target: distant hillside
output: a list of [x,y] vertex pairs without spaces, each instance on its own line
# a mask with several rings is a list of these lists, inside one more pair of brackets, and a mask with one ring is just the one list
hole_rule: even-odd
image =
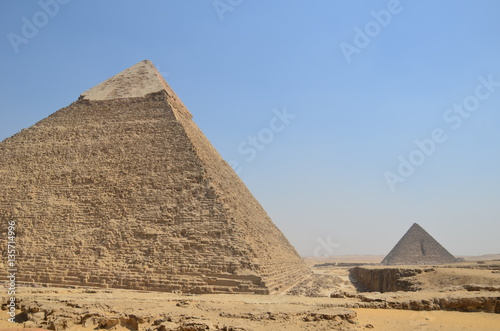
[[[316,264],[333,263],[380,263],[384,257],[384,255],[335,255],[337,256],[323,257],[313,257],[307,256],[302,258],[309,267],[311,267]],[[455,256],[458,258],[462,258],[466,261],[481,261],[496,260],[500,260],[500,254],[486,254],[479,256]]]
[[303,259],[308,266],[310,267],[316,264],[333,263],[380,263],[384,257],[383,255],[336,255],[338,256],[322,257],[303,257]]
[[462,258],[466,260],[467,261],[479,261],[496,260],[500,260],[500,254],[484,254],[486,255],[474,256],[457,256],[458,258]]

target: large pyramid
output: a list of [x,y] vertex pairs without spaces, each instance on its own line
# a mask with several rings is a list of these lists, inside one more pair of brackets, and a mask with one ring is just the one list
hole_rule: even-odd
[[456,261],[456,258],[451,254],[419,225],[415,222],[406,233],[383,260],[380,264],[391,265],[422,265],[437,264],[452,263]]
[[82,94],[77,101],[0,143],[0,220],[2,225],[1,250],[6,258],[7,222],[13,219],[17,224],[17,281],[23,282],[185,292],[196,293],[246,292],[255,293],[279,293],[306,277],[309,271],[297,253],[229,165],[225,162],[192,120],[192,116],[151,63],[146,59]]

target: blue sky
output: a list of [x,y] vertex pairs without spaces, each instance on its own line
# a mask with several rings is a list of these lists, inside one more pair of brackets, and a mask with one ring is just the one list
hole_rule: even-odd
[[151,59],[192,113],[197,124],[226,160],[233,162],[238,173],[281,230],[302,255],[369,254],[385,255],[415,221],[457,256],[499,253],[500,213],[500,130],[500,1],[465,1],[395,0],[385,1],[248,1],[228,0],[178,1],[91,1],[61,0],[21,1],[0,1],[0,141],[76,100],[84,91],[143,59]]

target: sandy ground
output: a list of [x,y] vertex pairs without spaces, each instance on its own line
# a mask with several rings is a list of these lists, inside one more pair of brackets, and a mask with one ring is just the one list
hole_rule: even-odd
[[[480,313],[471,313],[451,312],[435,311],[431,312],[419,311],[391,310],[377,309],[354,309],[357,314],[355,321],[355,329],[368,330],[371,324],[374,330],[395,331],[433,331],[437,330],[442,331],[458,331],[463,330],[472,331],[496,331],[500,330],[500,315],[496,314]],[[4,319],[0,319],[0,330],[4,331],[13,330],[19,330],[23,328],[23,324],[12,323]],[[67,330],[74,331],[89,331],[94,328],[86,328],[79,326],[75,326]],[[304,330],[299,326],[293,327],[287,326],[286,330]],[[129,329],[122,327],[116,327],[115,331],[129,331]],[[266,329],[265,327],[260,330],[278,330],[273,328]],[[242,322],[242,326],[247,325]]]
[[[42,307],[47,313],[46,319],[54,320],[69,318],[80,321],[84,316],[95,315],[100,319],[104,317],[110,321],[117,319],[130,320],[132,315],[143,321],[140,326],[140,330],[145,330],[157,321],[156,327],[163,322],[176,327],[194,322],[207,325],[212,330],[228,327],[257,331],[270,330],[355,330],[355,311],[341,307],[331,307],[331,298],[312,298],[284,295],[242,295],[238,294],[200,295],[195,296],[167,293],[119,290],[96,290],[88,291],[80,289],[76,290],[53,288],[25,288],[20,295],[28,305]],[[90,322],[83,325],[75,325],[68,330],[92,330],[100,325]],[[111,329],[125,330],[123,322]],[[57,312],[58,317],[54,318],[53,311]],[[2,327],[11,326],[4,323]],[[1,314],[7,315],[4,310]]]
[[[257,295],[200,295],[192,296],[164,293],[118,290],[100,290],[92,291],[45,288],[40,289],[25,289],[22,297],[50,310],[59,311],[62,316],[83,316],[90,312],[111,318],[132,315],[151,319],[149,325],[155,320],[170,318],[175,328],[186,321],[195,321],[208,324],[212,330],[226,326],[256,331],[273,330],[368,330],[372,325],[374,330],[400,331],[425,330],[500,330],[500,314],[451,312],[447,311],[414,311],[390,309],[370,309],[362,308],[348,309],[336,306],[357,303],[357,298],[347,298],[307,297],[284,295],[261,296]],[[23,328],[23,323],[15,324],[8,322],[6,311],[0,311],[0,328]],[[84,330],[98,330],[98,325],[90,323],[84,327],[80,325],[74,325],[66,329],[71,331]],[[118,331],[132,330],[124,326],[117,325],[109,329]],[[327,316],[326,319],[314,320],[311,316]],[[141,324],[140,330],[148,330],[149,324]],[[405,296],[412,297],[412,294],[398,292],[397,296]],[[351,314],[354,318],[343,319],[344,314]],[[333,316],[332,320],[328,320],[328,316]],[[419,292],[417,296],[426,295]]]
[[[303,330],[366,330],[409,331],[418,330],[439,331],[474,330],[482,331],[493,330],[500,331],[500,314],[477,312],[435,311],[420,311],[389,309],[371,309],[375,307],[385,307],[379,303],[397,303],[438,298],[464,298],[473,300],[478,297],[500,298],[500,291],[467,291],[462,286],[466,284],[480,284],[497,288],[500,284],[500,273],[484,267],[492,267],[499,262],[478,263],[474,262],[468,267],[457,265],[440,267],[433,271],[420,274],[414,278],[423,286],[423,290],[416,292],[357,292],[349,278],[348,267],[329,267],[314,268],[315,278],[299,285],[294,295],[254,295],[230,294],[194,295],[111,289],[24,287],[19,288],[18,298],[22,300],[30,316],[36,322],[10,323],[6,310],[0,310],[0,330],[42,326],[71,331],[104,329],[120,331],[141,330],[157,330],[162,324],[165,330],[224,330],[228,331]],[[357,263],[361,260],[374,261],[374,256],[357,257],[353,259],[338,259],[346,263]],[[331,299],[328,294],[338,292],[354,294]],[[191,323],[203,325],[208,328],[196,329],[183,327]],[[0,298],[5,304],[6,296],[0,292]]]
[[361,326],[366,327],[367,323],[373,325],[375,330],[394,331],[433,331],[437,330],[442,331],[456,331],[460,330],[475,331],[496,331],[500,330],[500,314],[478,313],[466,313],[458,312],[436,311],[429,312],[423,311],[417,311],[374,309],[355,309],[358,315],[357,320]]

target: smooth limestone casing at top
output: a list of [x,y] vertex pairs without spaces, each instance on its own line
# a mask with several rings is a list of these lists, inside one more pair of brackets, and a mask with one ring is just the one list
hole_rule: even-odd
[[0,143],[0,215],[2,227],[1,249],[6,257],[7,221],[13,219],[17,224],[17,281],[24,282],[167,291],[178,290],[191,293],[218,293],[245,292],[266,294],[281,292],[309,275],[309,271],[297,253],[229,165],[221,157],[192,120],[192,116],[150,62],[146,59],[84,93],[77,101]]

